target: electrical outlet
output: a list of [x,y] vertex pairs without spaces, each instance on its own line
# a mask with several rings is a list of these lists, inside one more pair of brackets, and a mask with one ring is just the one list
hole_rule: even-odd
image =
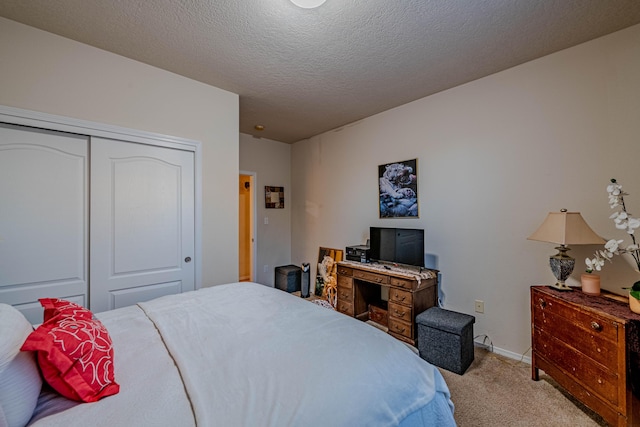
[[484,313],[484,301],[480,300],[475,300],[475,312],[480,313]]
[[263,272],[266,273],[268,272],[268,265],[264,265],[263,268]]

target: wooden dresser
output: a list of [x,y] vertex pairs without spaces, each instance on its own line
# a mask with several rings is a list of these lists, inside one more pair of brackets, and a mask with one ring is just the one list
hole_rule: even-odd
[[539,368],[554,379],[572,395],[600,415],[610,424],[616,426],[640,426],[640,406],[637,398],[632,392],[632,378],[638,379],[640,344],[639,333],[640,317],[629,310],[628,303],[617,301],[608,297],[606,292],[599,296],[590,296],[583,293],[577,288],[572,291],[559,291],[546,286],[532,286],[531,291],[532,357],[532,379],[539,380]]
[[417,336],[415,317],[423,311],[437,305],[437,271],[424,269],[412,273],[402,269],[391,267],[387,269],[379,265],[345,261],[338,264],[337,273],[337,311],[364,321],[372,320],[381,325],[391,336],[416,346]]

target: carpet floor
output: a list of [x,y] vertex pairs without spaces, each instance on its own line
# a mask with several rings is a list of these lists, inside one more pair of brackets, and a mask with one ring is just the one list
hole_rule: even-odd
[[599,416],[571,397],[559,387],[555,381],[541,371],[539,381],[532,381],[531,376],[531,368],[529,364],[504,357],[488,351],[480,347],[475,348],[474,361],[464,375],[460,375],[440,369],[450,389],[455,408],[454,416],[459,427],[500,426],[579,426],[583,427],[607,425]]

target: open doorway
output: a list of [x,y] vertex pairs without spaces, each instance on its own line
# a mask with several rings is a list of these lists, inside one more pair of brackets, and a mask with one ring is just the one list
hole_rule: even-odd
[[240,172],[239,179],[239,234],[239,281],[255,281],[255,249],[256,245],[255,238],[255,173],[249,172]]

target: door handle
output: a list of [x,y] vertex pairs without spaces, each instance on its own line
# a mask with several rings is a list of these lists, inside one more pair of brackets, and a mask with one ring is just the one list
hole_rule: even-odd
[[187,263],[191,262],[192,258],[191,260],[191,257],[187,257],[183,260]]

